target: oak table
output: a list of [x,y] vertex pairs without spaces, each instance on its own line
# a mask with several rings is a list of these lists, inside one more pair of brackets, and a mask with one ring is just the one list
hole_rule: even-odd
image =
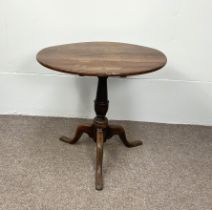
[[98,82],[95,103],[95,108],[96,116],[93,121],[93,124],[89,125],[80,125],[77,129],[75,135],[72,139],[64,136],[59,139],[63,141],[72,144],[76,143],[84,133],[88,134],[96,143],[96,189],[99,190],[103,189],[102,169],[103,151],[103,145],[105,141],[115,135],[119,136],[125,146],[130,147],[135,147],[143,144],[141,141],[137,141],[131,142],[127,140],[124,128],[118,125],[110,125],[106,116],[109,104],[107,89],[107,81],[108,77],[123,77],[147,73],[155,71],[163,67],[167,61],[166,56],[161,52],[154,49],[141,46],[123,43],[109,42],[86,42],[82,43],[78,43],[56,46],[43,49],[37,55],[37,61],[42,65],[50,69],[66,73],[75,74],[82,76],[93,76],[98,77]]

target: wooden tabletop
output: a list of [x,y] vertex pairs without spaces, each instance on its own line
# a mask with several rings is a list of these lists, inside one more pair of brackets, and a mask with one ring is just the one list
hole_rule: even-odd
[[37,61],[44,66],[50,69],[62,72],[81,75],[82,76],[124,76],[142,74],[150,72],[155,71],[161,68],[166,64],[167,60],[165,55],[161,52],[155,49],[145,47],[136,45],[122,43],[110,42],[86,42],[82,43],[77,43],[57,46],[46,48],[40,51],[37,55]]

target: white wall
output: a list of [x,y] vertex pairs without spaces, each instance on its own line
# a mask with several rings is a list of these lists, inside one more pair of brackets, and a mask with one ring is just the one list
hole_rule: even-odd
[[96,78],[80,77],[58,73],[46,69],[38,64],[35,59],[36,54],[42,47],[66,43],[100,40],[126,42],[157,48],[163,51],[168,56],[168,65],[162,70],[148,75],[132,77],[125,79],[109,79],[110,108],[108,116],[113,119],[122,119],[173,123],[212,124],[212,27],[211,23],[212,17],[212,0],[119,0],[91,0],[87,1],[83,0],[0,0],[0,114],[18,114],[75,117],[93,117],[93,100],[95,96]]

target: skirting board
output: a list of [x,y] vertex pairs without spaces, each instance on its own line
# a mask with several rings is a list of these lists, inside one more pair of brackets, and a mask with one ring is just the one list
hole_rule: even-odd
[[[185,81],[176,80],[132,78],[109,78],[108,83],[110,105],[109,107],[108,116],[110,119],[154,122],[188,124],[212,125],[212,82],[207,82]],[[0,114],[34,115],[43,116],[70,117],[89,118],[93,118],[95,114],[93,110],[93,102],[95,95],[97,79],[88,77],[80,77],[52,74],[0,74],[0,95],[1,99],[0,108]]]

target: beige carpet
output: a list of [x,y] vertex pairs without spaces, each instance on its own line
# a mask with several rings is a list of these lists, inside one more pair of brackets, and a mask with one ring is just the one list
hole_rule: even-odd
[[95,157],[95,144],[85,134],[77,145],[69,145],[57,140],[61,134],[72,135],[78,123],[85,122],[85,120],[53,118],[10,116],[0,116],[0,209],[7,210],[57,210],[77,210],[81,209],[90,210],[110,209],[119,210],[125,209],[130,210],[212,210],[212,127],[158,124],[150,123],[119,122],[126,128],[129,139],[140,139],[144,140],[144,146],[128,149],[115,137],[105,143],[104,150],[104,191],[96,191],[94,187]]

